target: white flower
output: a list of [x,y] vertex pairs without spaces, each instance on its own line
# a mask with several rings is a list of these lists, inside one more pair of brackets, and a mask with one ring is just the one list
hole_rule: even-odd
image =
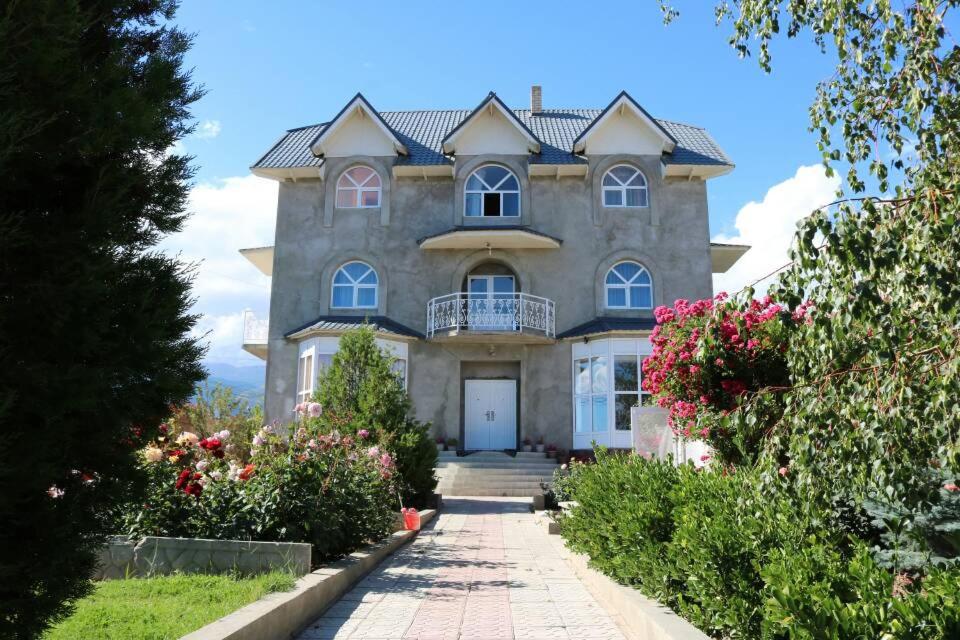
[[273,425],[271,424],[266,424],[261,427],[261,433],[267,434],[271,434],[273,431]]
[[189,444],[190,445],[194,445],[198,442],[199,438],[196,434],[189,432],[184,432],[177,438],[176,442],[181,445]]
[[307,412],[309,416],[313,418],[320,417],[322,413],[322,406],[320,403],[312,402],[307,404]]
[[209,482],[210,482],[210,478],[206,475],[202,475],[199,479],[198,482],[202,487],[206,487]]
[[65,493],[65,491],[53,485],[47,491],[48,496],[55,499],[61,498]]
[[154,463],[158,462],[162,460],[164,455],[162,450],[154,446],[150,445],[144,449],[143,453],[145,460],[149,462]]
[[228,430],[221,430],[217,435],[218,438],[222,441],[223,441],[228,439],[230,435],[230,431]]
[[252,443],[254,447],[258,447],[264,445],[266,441],[264,437],[259,433],[253,437]]
[[203,472],[208,466],[209,465],[208,461],[204,460],[201,460],[197,462],[196,467],[197,471]]
[[217,470],[213,470],[215,471],[211,471],[209,475],[213,480],[217,481],[221,480],[223,476],[221,472]]
[[229,464],[228,477],[229,479],[234,481],[238,480],[239,473],[242,469],[236,463],[231,461]]

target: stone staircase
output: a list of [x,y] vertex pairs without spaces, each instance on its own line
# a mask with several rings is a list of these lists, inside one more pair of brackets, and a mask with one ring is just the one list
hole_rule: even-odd
[[436,472],[439,480],[436,491],[445,496],[495,496],[528,497],[542,494],[541,482],[550,483],[557,465],[555,459],[547,459],[544,453],[530,453],[518,452],[516,458],[501,452],[479,452],[460,457],[454,452],[439,452]]

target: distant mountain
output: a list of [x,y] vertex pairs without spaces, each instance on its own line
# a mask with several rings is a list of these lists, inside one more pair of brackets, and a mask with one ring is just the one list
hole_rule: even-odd
[[208,377],[205,382],[211,387],[220,384],[226,387],[231,387],[236,395],[243,397],[252,404],[262,404],[264,395],[265,373],[265,364],[244,366],[238,366],[221,362],[205,362],[204,365],[209,373]]

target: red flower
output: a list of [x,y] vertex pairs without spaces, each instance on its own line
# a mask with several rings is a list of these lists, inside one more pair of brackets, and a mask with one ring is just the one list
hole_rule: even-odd
[[198,446],[209,451],[213,451],[218,449],[222,446],[222,442],[216,437],[209,437],[203,439],[198,442]]
[[720,384],[722,389],[726,392],[732,395],[741,395],[746,392],[746,386],[742,381],[736,380],[723,380]]
[[960,487],[956,484],[952,482],[948,482],[950,483],[946,483],[943,487],[946,491],[951,492],[955,492],[960,491]]
[[191,472],[188,468],[181,471],[175,485],[176,489],[183,490],[185,486],[191,478]]
[[251,463],[251,464],[246,465],[244,469],[238,474],[238,478],[245,481],[249,479],[252,475],[257,465]]

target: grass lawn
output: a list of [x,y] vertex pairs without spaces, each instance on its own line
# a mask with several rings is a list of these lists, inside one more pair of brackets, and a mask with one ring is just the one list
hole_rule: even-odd
[[43,637],[47,640],[113,640],[156,640],[175,639],[223,616],[271,592],[290,590],[296,579],[288,573],[271,573],[254,577],[238,578],[229,576],[181,575],[103,581],[98,583],[94,592],[78,602],[74,614],[53,628]]

